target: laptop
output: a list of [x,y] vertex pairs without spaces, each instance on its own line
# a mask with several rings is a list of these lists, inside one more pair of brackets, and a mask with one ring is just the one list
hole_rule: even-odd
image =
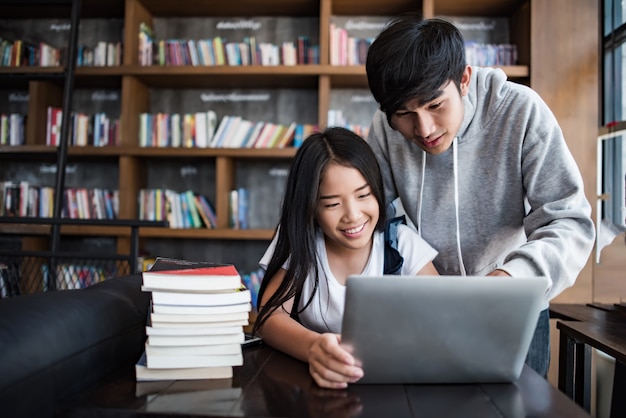
[[523,278],[482,276],[398,276],[386,275],[374,277],[349,276],[346,285],[345,307],[342,326],[342,344],[353,354],[364,370],[364,377],[357,383],[390,384],[409,383],[437,384],[442,383],[482,383],[513,382],[520,376],[548,287],[548,280],[544,277]]

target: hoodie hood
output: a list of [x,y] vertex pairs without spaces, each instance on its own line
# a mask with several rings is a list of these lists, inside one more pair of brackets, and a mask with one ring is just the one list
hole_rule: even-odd
[[499,69],[472,67],[471,79],[467,95],[463,97],[464,105],[464,115],[462,123],[457,136],[460,143],[484,131],[494,120],[498,120],[502,112],[502,109],[506,107],[507,99],[511,84],[507,82],[506,74]]

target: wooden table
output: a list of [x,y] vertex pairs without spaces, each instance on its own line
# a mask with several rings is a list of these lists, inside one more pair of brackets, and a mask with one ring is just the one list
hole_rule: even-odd
[[306,364],[261,344],[257,346],[244,348],[244,366],[235,368],[233,379],[196,381],[177,381],[146,383],[135,383],[133,370],[128,370],[114,380],[87,394],[84,398],[60,411],[60,416],[73,417],[94,416],[103,417],[197,416],[218,417],[355,417],[462,417],[466,418],[515,417],[590,417],[585,411],[530,368],[525,367],[519,380],[513,384],[417,385],[351,385],[347,390],[327,390],[319,388],[310,377]]
[[626,417],[626,398],[624,394],[626,390],[626,306],[619,304],[610,305],[592,304],[551,304],[550,309],[552,319],[557,317],[557,328],[560,333],[559,364],[558,388],[589,412],[591,404],[591,348],[595,348],[615,358],[615,372],[613,386],[611,406],[611,417]]

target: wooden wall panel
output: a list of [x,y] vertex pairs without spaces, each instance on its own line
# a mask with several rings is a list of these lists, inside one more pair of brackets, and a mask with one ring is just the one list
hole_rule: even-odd
[[[560,123],[571,151],[579,166],[585,182],[586,195],[594,208],[596,195],[596,138],[598,130],[599,88],[599,5],[598,0],[532,0],[531,5],[531,85],[543,98],[555,114]],[[590,302],[593,294],[593,265],[591,256],[586,266],[579,276],[575,285],[557,298],[558,302]]]

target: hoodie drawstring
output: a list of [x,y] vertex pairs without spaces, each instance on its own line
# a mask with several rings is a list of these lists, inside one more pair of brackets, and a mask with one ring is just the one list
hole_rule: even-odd
[[[462,276],[466,276],[466,272],[463,260],[460,241],[459,203],[458,186],[458,156],[457,143],[458,137],[455,137],[452,144],[453,152],[453,168],[455,192],[455,209],[456,231],[457,257],[458,256],[460,272]],[[426,161],[427,153],[422,150],[422,171],[419,198],[419,206],[417,216],[417,224],[418,234],[422,237],[421,219],[423,196],[426,168]]]
[[453,150],[453,169],[454,173],[455,193],[455,205],[456,227],[457,255],[458,255],[460,272],[462,276],[466,276],[466,272],[465,267],[463,261],[460,240],[459,204],[458,187],[458,144],[457,146],[458,137],[455,137],[452,144]]

